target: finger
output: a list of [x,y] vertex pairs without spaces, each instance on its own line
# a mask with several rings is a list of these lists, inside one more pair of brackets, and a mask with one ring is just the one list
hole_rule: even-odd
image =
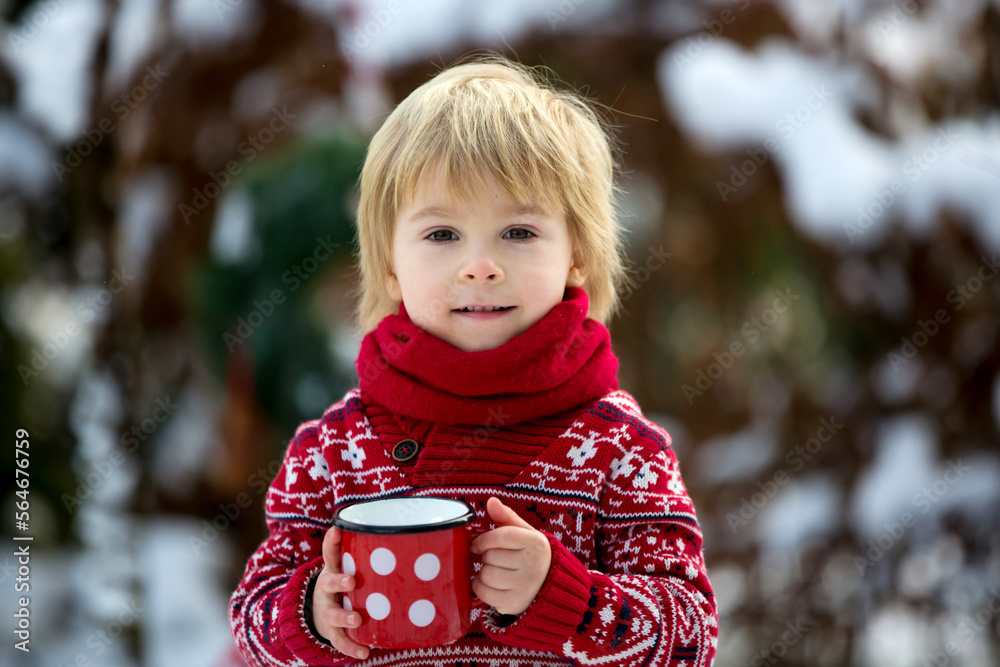
[[322,550],[325,566],[330,570],[337,573],[341,572],[340,565],[340,548],[341,534],[339,529],[335,527],[331,527],[324,536]]
[[333,646],[343,654],[355,657],[360,659],[364,659],[368,656],[370,649],[351,640],[344,629],[340,628],[334,628],[331,633],[330,641]]
[[[358,627],[361,623],[361,617],[357,612],[345,610],[340,604],[336,597],[332,596],[324,600],[320,598],[315,613],[315,620],[317,629],[322,636],[326,637],[335,648],[345,654],[360,658],[366,658],[369,652],[368,648],[353,641],[346,633],[346,628]],[[344,575],[337,575],[332,578],[339,578]]]
[[484,533],[477,537],[470,545],[473,553],[483,553],[490,549],[523,549],[532,544],[534,537],[532,528],[532,533],[526,532],[523,528],[511,526],[504,526]]
[[477,579],[473,583],[473,591],[477,597],[484,604],[495,608],[502,613],[506,613],[508,610],[513,609],[518,602],[517,598],[518,592],[496,589],[488,586]]
[[480,582],[491,589],[498,591],[510,591],[516,589],[522,578],[517,572],[503,568],[488,565],[484,565],[478,575]]
[[482,561],[485,565],[489,565],[510,570],[516,570],[521,569],[525,565],[523,552],[519,550],[499,549],[490,549],[483,554]]
[[318,576],[316,587],[319,591],[330,596],[334,596],[340,593],[346,592],[355,589],[356,581],[354,576],[345,574],[339,572],[325,571]]
[[349,611],[345,609],[338,604],[335,603],[328,606],[323,613],[324,619],[330,627],[339,628],[354,628],[361,625],[361,617],[359,613],[355,611]]

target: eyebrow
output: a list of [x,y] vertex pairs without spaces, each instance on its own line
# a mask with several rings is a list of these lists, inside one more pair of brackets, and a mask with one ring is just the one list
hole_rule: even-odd
[[[409,217],[408,222],[413,223],[428,218],[449,218],[453,217],[453,210],[445,206],[433,205],[421,209]],[[546,215],[548,212],[541,205],[534,203],[528,203],[526,204],[516,204],[505,209],[502,213],[507,217],[514,217],[526,215]]]

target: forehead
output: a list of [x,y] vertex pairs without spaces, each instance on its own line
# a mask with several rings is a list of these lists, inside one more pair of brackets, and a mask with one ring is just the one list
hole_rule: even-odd
[[398,211],[408,219],[417,219],[429,217],[444,217],[466,208],[485,205],[499,208],[501,214],[510,216],[531,215],[552,215],[562,212],[562,207],[555,198],[541,188],[523,186],[519,183],[511,185],[521,192],[513,192],[503,186],[485,169],[476,174],[466,174],[450,178],[439,168],[425,169],[417,178],[412,191],[408,197],[404,197]]
[[[426,206],[413,206],[414,211],[406,211],[405,220],[406,224],[414,224],[427,219],[445,219],[450,218],[460,211],[461,207],[437,204],[430,204]],[[553,214],[551,210],[537,203],[520,203],[512,202],[499,208],[499,217],[510,218],[525,216],[549,216]]]

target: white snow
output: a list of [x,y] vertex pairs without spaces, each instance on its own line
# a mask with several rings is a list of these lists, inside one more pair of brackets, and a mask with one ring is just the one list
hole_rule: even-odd
[[661,54],[657,68],[658,80],[665,103],[692,138],[708,149],[717,150],[740,143],[757,142],[763,137],[772,136],[777,140],[786,138],[780,133],[795,135],[802,129],[782,122],[788,113],[794,113],[817,92],[822,94],[814,98],[810,117],[800,122],[803,126],[821,121],[827,123],[843,109],[875,96],[875,84],[863,70],[830,60],[823,60],[804,54],[792,43],[774,37],[763,42],[752,53],[723,38],[716,38],[706,45],[697,44],[690,47],[680,42]]
[[[856,67],[808,55],[786,40],[770,39],[749,53],[721,37],[691,51],[681,43],[661,53],[657,74],[665,102],[685,132],[709,151],[764,150],[785,181],[785,203],[791,218],[807,235],[842,249],[873,246],[884,237],[888,222],[898,220],[918,236],[927,233],[942,207],[952,207],[967,214],[984,248],[1000,247],[1000,162],[990,156],[1000,155],[1000,113],[980,118],[952,118],[935,127],[926,124],[895,142],[875,135],[857,122],[855,113],[872,103],[876,84]],[[719,176],[721,183],[736,184],[736,193],[725,191],[726,202],[745,194],[737,170],[742,169],[752,183],[757,168],[742,151],[729,170]]]
[[68,388],[84,360],[88,357],[93,343],[93,328],[80,312],[84,290],[71,291],[61,287],[53,287],[39,274],[34,279],[20,285],[5,288],[0,294],[0,314],[13,330],[26,337],[31,348],[25,367],[39,374],[27,376],[28,385],[37,382]]
[[713,567],[710,574],[710,578],[715,592],[719,615],[725,619],[731,612],[740,610],[744,606],[747,595],[747,579],[745,569],[739,566],[730,564],[724,564]]
[[951,578],[959,573],[963,565],[963,547],[960,539],[954,535],[942,535],[929,545],[923,545],[919,548],[908,553],[903,557],[898,569],[898,582],[900,593],[912,599],[930,599],[937,589],[950,583]]
[[706,484],[717,485],[727,482],[753,478],[769,468],[777,453],[776,437],[773,426],[761,421],[733,434],[718,436],[702,443],[694,452],[694,471]]
[[238,118],[249,121],[258,121],[262,117],[270,115],[274,107],[281,106],[283,99],[287,102],[282,89],[282,73],[275,67],[263,67],[244,76],[237,85],[233,93],[232,108],[233,114]]
[[132,76],[137,68],[150,54],[155,52],[164,33],[158,29],[157,19],[161,8],[160,0],[126,0],[121,3],[110,37],[109,63],[104,86],[108,90],[120,90]]
[[[879,430],[874,460],[860,477],[851,500],[852,523],[864,540],[893,533],[887,526],[903,525],[905,529],[925,534],[936,528],[945,513],[959,513],[975,521],[994,521],[1000,501],[1000,454],[980,453],[937,460],[937,439],[930,422],[923,415],[909,414],[884,420]],[[908,527],[904,521],[904,514],[911,514]]]
[[851,520],[859,535],[866,540],[884,532],[884,525],[898,522],[905,511],[917,517],[920,511],[912,499],[927,485],[935,480],[937,439],[927,418],[917,413],[885,419],[880,426],[873,460],[860,475],[852,496],[850,506]]
[[261,250],[258,235],[254,232],[253,219],[253,206],[250,197],[244,190],[238,188],[226,194],[220,203],[212,229],[210,248],[213,255],[219,262],[227,264],[239,264],[259,256]]
[[[859,37],[860,45],[868,57],[897,81],[907,86],[913,86],[936,77],[968,79],[977,75],[984,52],[981,41],[965,37],[976,28],[975,23],[980,20],[989,0],[936,0],[932,2],[906,2],[882,3],[878,10],[868,14],[862,23],[850,32]],[[921,12],[910,11],[919,8]]]
[[20,110],[27,116],[37,118],[53,135],[58,142],[74,142],[91,121],[89,110],[92,78],[89,74],[97,36],[105,20],[104,4],[98,0],[62,0],[49,3],[35,3],[18,25],[11,27],[9,33],[0,37],[0,54],[11,66],[17,77],[21,95],[18,101]]
[[[80,604],[80,580],[93,579],[95,564],[83,559],[81,550],[74,548],[31,549],[30,576],[31,652],[27,654],[14,648],[15,636],[11,633],[10,640],[0,644],[0,664],[33,666],[96,665],[103,667],[133,667],[136,663],[129,658],[129,640],[123,638],[122,629],[126,626],[118,621],[118,616],[128,623],[136,619],[128,616],[132,600],[125,596],[106,598],[109,588],[104,581],[93,593],[102,600],[108,599],[113,615],[112,620],[93,616],[89,604]],[[0,577],[0,583],[9,588],[10,594],[0,596],[0,614],[9,619],[17,608],[18,595],[14,595],[13,578]],[[11,574],[16,572],[17,558],[10,554],[0,558],[0,565]]]
[[927,655],[934,647],[929,640],[933,635],[932,628],[916,611],[901,603],[889,603],[875,610],[860,631],[860,636],[856,646],[855,665],[891,665],[895,667],[922,667],[929,664]]
[[876,363],[871,367],[872,384],[881,404],[887,406],[900,405],[912,398],[925,372],[924,366],[919,357],[907,360],[906,363],[898,363],[895,368],[887,356]]
[[177,665],[193,667],[213,667],[232,644],[227,615],[229,593],[220,587],[221,576],[233,555],[224,534],[196,554],[190,539],[201,539],[204,527],[201,521],[191,518],[162,516],[153,518],[143,525],[137,556],[144,566],[140,575],[145,597],[143,657],[142,664],[151,667],[171,667]]
[[218,394],[207,390],[197,382],[192,382],[180,397],[170,397],[170,401],[178,406],[175,411],[157,431],[151,443],[151,470],[157,487],[172,494],[182,497],[192,492],[192,485],[211,463],[212,457],[221,451],[217,442],[217,416],[219,408]]
[[841,494],[838,485],[826,475],[816,474],[802,476],[794,479],[784,487],[779,487],[777,494],[763,507],[757,520],[757,537],[762,549],[769,554],[784,553],[800,549],[808,540],[829,535],[840,523]]
[[[73,468],[82,478],[87,491],[76,497],[83,502],[75,511],[73,529],[83,549],[70,567],[70,576],[63,579],[72,589],[76,607],[85,619],[85,643],[78,648],[86,659],[99,655],[103,665],[131,665],[129,646],[123,635],[124,630],[138,621],[142,605],[134,591],[135,563],[132,552],[133,521],[124,509],[137,478],[137,468],[129,455],[118,447],[118,428],[121,417],[121,396],[116,382],[109,372],[101,373],[85,369],[70,409],[70,426],[78,442]],[[114,465],[108,456],[114,450],[124,457],[124,463]]]
[[171,210],[176,200],[174,193],[176,186],[170,170],[153,168],[134,175],[122,189],[123,197],[119,210],[120,220],[119,228],[122,232],[117,239],[116,255],[118,268],[124,265],[130,275],[135,275],[140,284],[148,277],[149,257],[154,244],[170,222]]
[[956,457],[940,464],[935,476],[935,481],[947,484],[949,489],[943,493],[937,493],[942,487],[940,483],[931,488],[931,493],[928,497],[936,499],[927,511],[928,516],[939,516],[949,512],[956,512],[981,521],[996,520],[1000,512],[1000,455],[989,453],[978,453],[967,457]]
[[49,149],[33,130],[26,126],[12,114],[0,111],[0,190],[9,189],[34,199],[40,199],[54,184],[53,172],[49,168],[49,163],[52,157]]
[[192,49],[222,49],[230,41],[239,36],[248,34],[260,28],[261,15],[257,7],[257,0],[176,0],[170,4],[172,11],[171,17],[172,25],[178,36]]
[[[343,51],[351,61],[383,67],[390,67],[416,61],[433,60],[441,64],[449,64],[442,60],[460,44],[504,51],[507,44],[531,30],[543,31],[555,34],[568,29],[599,23],[601,18],[621,9],[609,0],[512,0],[508,2],[491,2],[487,0],[430,0],[418,3],[359,0],[356,4],[361,10],[355,25],[345,25],[343,21],[336,21]],[[325,3],[320,0],[303,0],[302,4],[316,12],[334,16],[341,3]]]

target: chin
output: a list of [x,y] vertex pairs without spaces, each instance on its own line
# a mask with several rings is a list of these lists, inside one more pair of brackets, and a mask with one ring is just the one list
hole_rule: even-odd
[[509,338],[500,341],[490,340],[481,340],[468,342],[451,342],[453,346],[465,352],[477,352],[495,349],[505,344]]
[[476,344],[464,345],[454,345],[458,348],[465,352],[469,353],[490,350],[500,346],[501,345],[493,345],[481,343]]

